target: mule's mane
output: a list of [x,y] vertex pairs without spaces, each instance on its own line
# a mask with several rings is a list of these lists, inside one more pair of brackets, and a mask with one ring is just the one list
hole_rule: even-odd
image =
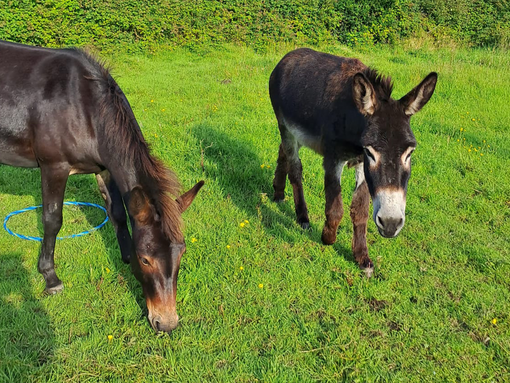
[[180,209],[176,199],[179,195],[181,186],[174,172],[167,168],[162,161],[151,155],[149,146],[144,138],[130,106],[124,94],[111,75],[109,70],[103,62],[99,62],[85,52],[78,50],[94,68],[92,80],[98,81],[103,87],[102,92],[104,96],[101,101],[100,110],[101,117],[104,122],[104,132],[107,146],[111,153],[119,154],[118,160],[121,164],[129,162],[135,165],[142,188],[160,216],[163,233],[173,242],[182,243],[184,240],[182,232],[182,222]]
[[390,100],[391,96],[393,85],[391,77],[382,75],[375,69],[368,67],[362,72],[372,84],[375,90],[378,97],[384,100]]

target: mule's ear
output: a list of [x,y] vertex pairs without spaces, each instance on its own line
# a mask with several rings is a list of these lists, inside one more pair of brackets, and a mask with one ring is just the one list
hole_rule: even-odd
[[188,191],[181,195],[176,201],[178,203],[181,213],[183,213],[190,205],[193,201],[197,194],[204,184],[203,180],[199,182]]
[[408,116],[411,116],[418,112],[429,100],[433,93],[437,82],[437,73],[431,72],[420,84],[413,89],[406,95],[398,101],[403,105],[405,114]]
[[149,221],[152,213],[152,210],[150,206],[149,200],[147,196],[140,186],[135,186],[130,193],[128,211],[129,209],[129,214],[133,217],[136,223],[143,224]]
[[372,85],[365,75],[361,73],[357,73],[353,79],[353,97],[356,105],[359,111],[365,116],[373,114],[376,108],[377,99],[376,96],[375,91]]

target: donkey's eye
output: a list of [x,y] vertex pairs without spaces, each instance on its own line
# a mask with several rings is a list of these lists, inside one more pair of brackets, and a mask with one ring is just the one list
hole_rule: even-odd
[[406,163],[411,157],[411,156],[415,149],[413,149],[415,148],[411,149],[407,155],[405,161],[406,159]]
[[364,151],[367,156],[370,160],[375,162],[375,157],[368,148],[364,148]]

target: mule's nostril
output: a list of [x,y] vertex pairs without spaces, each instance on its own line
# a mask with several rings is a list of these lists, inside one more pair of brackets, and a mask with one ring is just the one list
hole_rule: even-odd
[[377,220],[377,224],[382,228],[386,227],[385,226],[385,224],[382,218],[378,215],[376,218]]
[[397,225],[398,229],[399,228],[403,226],[403,220],[401,217]]

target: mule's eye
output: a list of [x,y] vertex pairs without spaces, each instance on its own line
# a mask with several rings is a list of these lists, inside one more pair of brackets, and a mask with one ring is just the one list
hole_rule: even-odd
[[146,266],[150,266],[150,263],[147,258],[143,257],[139,258],[141,259],[142,264]]

